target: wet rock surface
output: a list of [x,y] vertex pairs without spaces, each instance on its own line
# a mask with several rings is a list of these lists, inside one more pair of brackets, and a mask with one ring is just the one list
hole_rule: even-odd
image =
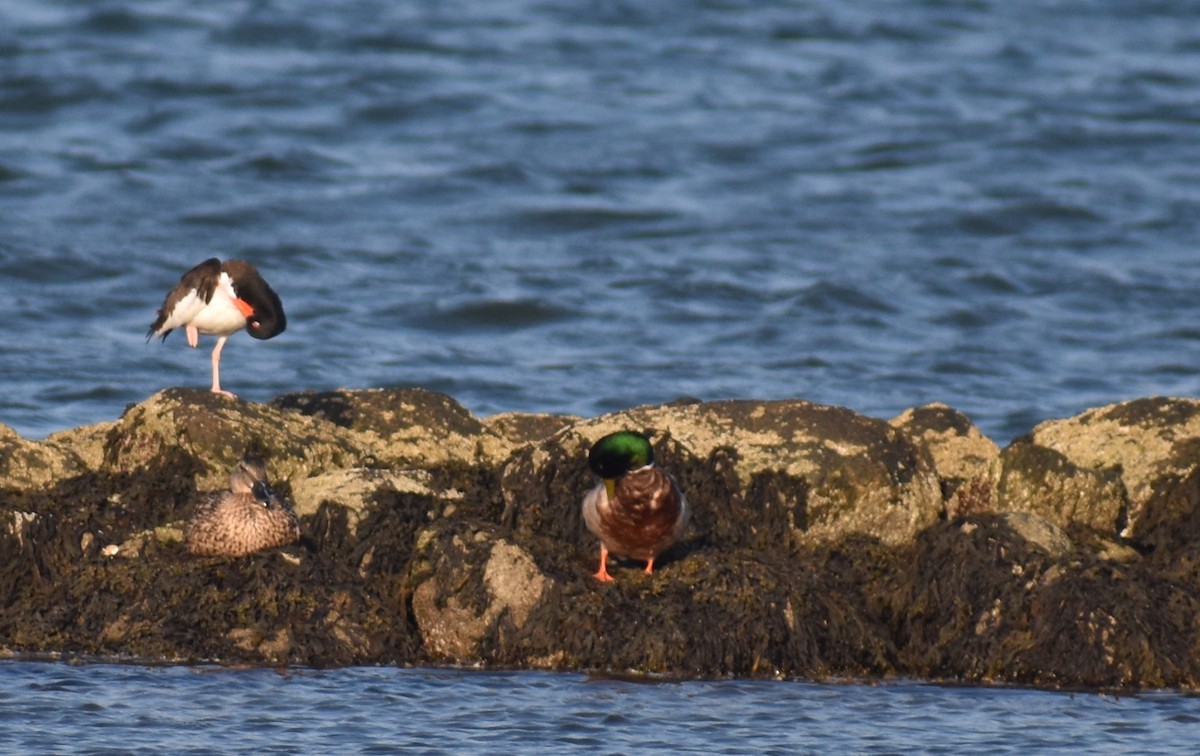
[[[0,425],[0,654],[73,653],[162,661],[314,665],[450,663],[553,669],[631,670],[682,676],[907,677],[1087,688],[1200,687],[1200,404],[1186,399],[1145,398],[1042,424],[1001,451],[953,407],[917,407],[888,422],[802,401],[685,402],[631,409],[591,419],[515,413],[479,420],[450,397],[414,388],[290,394],[263,406],[175,388],[152,396],[115,421],[30,442]],[[650,435],[658,462],[674,474],[694,507],[690,528],[646,576],[637,562],[611,561],[615,584],[594,581],[599,547],[582,522],[579,502],[595,481],[585,465],[588,446],[605,433],[627,428]],[[225,486],[230,467],[248,450],[265,457],[275,487],[295,503],[302,539],[295,545],[238,559],[189,557],[181,537],[199,493]]]

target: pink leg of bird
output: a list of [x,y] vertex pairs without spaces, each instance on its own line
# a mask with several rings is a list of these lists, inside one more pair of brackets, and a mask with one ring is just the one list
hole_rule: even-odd
[[198,345],[199,332],[196,326],[188,324],[185,328],[186,337],[188,345],[192,348],[196,348]]
[[606,566],[608,551],[602,544],[600,550],[600,564],[599,569],[594,575],[595,578],[603,582],[614,582],[614,580],[607,571]]
[[645,574],[653,574],[653,567],[654,559],[653,557],[648,560],[647,565],[645,569]]
[[213,392],[231,398],[237,398],[231,392],[225,391],[220,388],[219,377],[219,366],[221,351],[227,339],[226,335],[219,337],[212,353],[212,372],[213,380],[211,390]]

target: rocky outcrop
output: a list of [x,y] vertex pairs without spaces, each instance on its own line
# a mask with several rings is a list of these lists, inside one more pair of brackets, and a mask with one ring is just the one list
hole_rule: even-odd
[[[479,420],[450,397],[414,388],[291,394],[262,406],[174,388],[151,397],[115,421],[30,442],[0,425],[0,653],[64,652],[161,660],[273,664],[489,664],[530,668],[633,670],[678,675],[923,677],[933,679],[1107,688],[1200,687],[1200,401],[1144,398],[1041,424],[1001,450],[960,413],[942,404],[912,408],[889,422],[802,401],[730,401],[638,407],[595,418],[510,414]],[[593,580],[599,546],[581,522],[580,500],[594,481],[584,461],[590,442],[618,428],[649,434],[658,462],[677,477],[694,509],[690,528],[646,576],[636,563],[613,562],[613,585]],[[275,486],[293,501],[301,522],[300,544],[240,559],[191,557],[183,549],[181,534],[198,493],[224,486],[230,467],[248,450],[266,457]]]
[[756,545],[764,548],[804,546],[834,541],[850,533],[870,535],[886,543],[904,543],[941,516],[943,500],[931,457],[925,449],[888,424],[844,409],[796,401],[727,401],[636,408],[577,423],[539,444],[523,447],[504,465],[502,483],[509,521],[521,531],[545,533],[566,541],[576,541],[583,531],[577,501],[592,483],[587,468],[579,464],[593,441],[610,432],[628,428],[646,433],[654,440],[656,459],[675,474],[694,509],[693,520],[708,539],[719,545]]
[[79,474],[89,467],[84,459],[67,444],[54,440],[38,443],[25,440],[10,428],[0,425],[0,486],[19,489],[48,485],[55,481]]
[[901,573],[891,600],[903,668],[920,677],[947,677],[975,681],[997,681],[1055,687],[1128,688],[1179,686],[1195,688],[1200,636],[1200,603],[1193,582],[1176,580],[1127,553],[1110,554],[1074,540],[1050,521],[1022,512],[973,516],[941,524],[921,534],[914,548],[914,568]]
[[1146,398],[1090,410],[1074,418],[1044,422],[1033,429],[1027,443],[1055,451],[1076,468],[1110,480],[1114,496],[1123,499],[1119,520],[1120,536],[1143,548],[1178,547],[1197,542],[1200,530],[1200,401],[1188,399]]

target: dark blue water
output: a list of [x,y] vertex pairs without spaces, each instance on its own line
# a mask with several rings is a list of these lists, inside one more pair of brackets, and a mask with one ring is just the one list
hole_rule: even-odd
[[1009,689],[947,688],[905,682],[868,686],[752,681],[639,682],[564,674],[375,669],[293,671],[83,666],[5,662],[0,663],[0,749],[5,752],[136,753],[613,753],[795,754],[800,753],[988,753],[1193,754],[1200,720],[1200,699],[1165,692],[1122,697]]
[[[1039,421],[1108,402],[1154,394],[1195,395],[1199,389],[1200,33],[1193,3],[889,1],[523,2],[6,0],[0,6],[0,421],[31,437],[108,419],[167,385],[207,386],[209,340],[195,353],[175,334],[163,345],[143,340],[164,294],[186,268],[212,255],[252,259],[285,300],[290,329],[269,343],[236,336],[225,351],[223,384],[250,400],[306,389],[415,385],[450,393],[480,415],[511,410],[594,413],[673,398],[799,397],[885,417],[930,400],[958,406],[1001,444]],[[736,682],[645,685],[572,676],[359,670],[290,673],[0,664],[0,749],[195,751],[581,750],[621,752],[676,748],[731,752],[966,750],[1191,751],[1198,719],[1195,699],[1166,694],[1124,698],[902,685],[870,687]]]
[[803,397],[884,417],[934,399],[963,409],[1002,444],[1040,420],[1139,395],[1197,393],[1200,329],[1194,322],[1200,281],[1200,34],[1192,3],[882,1],[522,2],[5,0],[0,14],[0,421],[31,437],[109,418],[166,385],[207,386],[209,340],[193,353],[178,335],[147,346],[143,336],[165,292],[190,265],[212,255],[251,258],[281,294],[291,316],[288,333],[268,343],[237,336],[225,351],[224,383],[251,401],[301,389],[417,385],[450,393],[480,415],[511,410],[594,413],[680,397]]

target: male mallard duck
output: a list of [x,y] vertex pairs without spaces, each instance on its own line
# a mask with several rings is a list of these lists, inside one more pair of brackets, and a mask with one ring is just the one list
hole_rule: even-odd
[[185,540],[188,553],[209,556],[243,556],[262,550],[294,543],[300,538],[298,521],[289,503],[269,488],[265,464],[260,457],[247,454],[230,474],[230,490],[209,493],[197,504],[195,512],[185,531]]
[[254,338],[268,340],[286,329],[286,319],[280,299],[250,263],[240,260],[230,260],[223,263],[218,258],[211,258],[190,269],[167,295],[156,319],[150,327],[147,337],[160,336],[163,340],[175,328],[184,327],[189,347],[197,348],[199,333],[216,335],[218,339],[212,353],[212,392],[234,398],[233,394],[220,388],[219,365],[222,348],[229,336],[244,328]]
[[600,566],[594,576],[601,581],[613,581],[606,568],[608,552],[648,562],[644,572],[651,575],[655,557],[677,540],[686,526],[690,514],[688,502],[671,476],[654,464],[652,446],[643,434],[621,430],[601,438],[592,447],[588,456],[588,464],[592,471],[602,478],[602,482],[587,494],[583,502],[583,515],[588,529],[600,539]]

